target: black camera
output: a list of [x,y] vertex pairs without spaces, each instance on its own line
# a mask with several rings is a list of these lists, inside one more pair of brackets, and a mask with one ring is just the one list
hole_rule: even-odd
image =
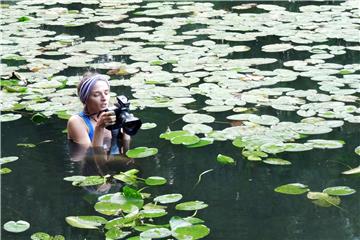
[[114,111],[116,116],[116,123],[113,125],[107,126],[106,129],[111,130],[122,128],[125,133],[131,136],[136,134],[142,124],[141,120],[129,112],[129,108],[130,104],[127,98],[123,95],[119,96],[117,96],[117,102],[114,107],[107,109],[107,111]]

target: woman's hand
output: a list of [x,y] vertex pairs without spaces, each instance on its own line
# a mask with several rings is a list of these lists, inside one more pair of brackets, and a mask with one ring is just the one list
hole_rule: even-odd
[[98,118],[98,120],[96,124],[96,127],[104,128],[108,126],[112,125],[116,123],[116,119],[115,112],[113,111],[108,111],[106,112],[102,112]]

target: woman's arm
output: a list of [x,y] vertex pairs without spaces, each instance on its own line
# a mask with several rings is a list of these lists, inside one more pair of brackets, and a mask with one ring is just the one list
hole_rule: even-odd
[[67,126],[68,135],[68,139],[70,139],[74,141],[75,143],[83,145],[89,147],[87,146],[91,146],[91,142],[88,135],[88,131],[86,126],[84,122],[81,118],[81,117],[77,115],[73,115],[68,121]]

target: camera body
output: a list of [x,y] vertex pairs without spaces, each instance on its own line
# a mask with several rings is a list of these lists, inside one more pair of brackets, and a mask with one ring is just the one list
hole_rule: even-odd
[[116,123],[113,125],[107,126],[106,129],[111,130],[122,128],[125,133],[131,136],[136,134],[142,124],[141,120],[129,112],[129,108],[130,104],[128,100],[125,95],[121,95],[116,97],[117,98],[117,102],[114,107],[110,108],[109,108],[105,111],[114,111],[116,118]]

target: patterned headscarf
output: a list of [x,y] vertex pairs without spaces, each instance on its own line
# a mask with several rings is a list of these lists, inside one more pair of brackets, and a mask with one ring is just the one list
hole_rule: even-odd
[[94,75],[83,81],[83,82],[80,88],[79,89],[78,94],[81,101],[81,102],[85,104],[90,94],[92,89],[97,81],[104,81],[106,82],[108,86],[110,86],[106,75],[98,74],[96,74]]

